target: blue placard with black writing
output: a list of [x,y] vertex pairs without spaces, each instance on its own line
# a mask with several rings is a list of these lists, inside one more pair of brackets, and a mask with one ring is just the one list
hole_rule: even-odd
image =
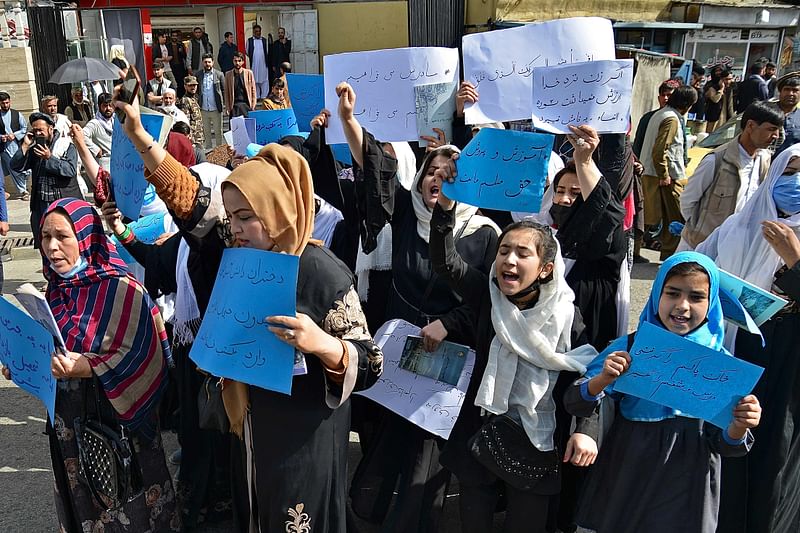
[[299,134],[298,124],[297,119],[293,110],[289,109],[263,111],[253,111],[248,114],[248,118],[256,119],[256,143],[262,145],[278,141],[285,136]]
[[206,312],[189,356],[202,369],[211,374],[290,395],[296,350],[269,331],[266,316],[296,316],[296,291],[299,260],[298,256],[245,248],[225,249]]
[[[145,167],[140,155],[124,132],[122,124],[115,120],[113,126],[111,156],[109,169],[115,201],[118,208],[122,214],[132,220],[138,220],[148,184],[144,177]],[[157,141],[160,137],[164,116],[157,114],[141,114],[142,127]]]
[[128,224],[128,228],[132,231],[140,242],[147,244],[154,244],[165,232],[165,213],[161,212],[142,217],[135,221]]
[[732,421],[734,408],[741,398],[751,393],[763,372],[763,368],[718,351],[700,345],[652,324],[644,323],[637,332],[634,343],[630,351],[631,366],[614,384],[614,391],[627,394],[678,410],[683,414],[705,420],[723,429]]
[[288,86],[288,92],[291,102],[291,106],[294,111],[300,128],[305,131],[310,128],[310,122],[324,107],[324,76],[319,74],[301,74],[287,73],[286,78]]
[[51,421],[54,422],[56,387],[57,382],[51,371],[51,360],[54,349],[54,341],[49,332],[32,318],[9,302],[4,298],[0,298],[0,362],[9,369],[13,382],[42,401],[46,408]]
[[454,183],[443,183],[442,192],[451,199],[479,207],[510,211],[535,212],[539,211],[546,181],[549,160],[554,140],[552,135],[547,134],[482,128],[461,153],[457,162],[457,175]]

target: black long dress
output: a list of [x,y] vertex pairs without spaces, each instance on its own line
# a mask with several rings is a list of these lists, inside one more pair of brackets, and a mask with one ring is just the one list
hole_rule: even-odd
[[[367,214],[364,225],[379,232],[388,221],[392,228],[392,274],[384,320],[400,318],[421,327],[440,319],[448,332],[447,340],[474,347],[475,338],[472,329],[472,312],[445,280],[435,275],[430,259],[428,245],[417,233],[417,218],[412,204],[411,193],[400,186],[385,161],[387,157],[372,135],[364,131],[364,167],[357,175],[356,183],[365,206],[361,211]],[[353,481],[351,493],[354,511],[361,516],[376,522],[384,522],[384,531],[408,532],[437,531],[450,474],[439,465],[439,453],[445,442],[394,413],[384,410],[383,419],[368,453],[359,466]],[[484,272],[488,271],[493,261],[498,236],[493,228],[486,226],[458,240],[456,247],[467,262]],[[385,519],[396,485],[398,494],[392,515]]]
[[[173,357],[177,384],[179,412],[177,430],[182,452],[182,466],[177,473],[176,490],[183,514],[182,531],[192,531],[201,523],[220,522],[231,518],[232,512],[230,457],[230,435],[200,428],[197,398],[205,377],[189,357],[193,343],[181,344],[173,343]],[[145,270],[144,286],[153,298],[177,292],[176,270],[181,234],[175,234],[158,246],[145,244],[135,240],[124,246]],[[203,267],[202,257],[190,252],[187,264],[188,273],[196,293],[203,295],[202,304],[204,310],[209,294],[204,289],[215,280]]]
[[[306,355],[307,374],[294,377],[291,396],[250,386],[249,443],[233,439],[233,458],[240,462],[233,465],[235,500],[234,516],[239,531],[247,531],[252,526],[264,532],[280,531],[345,533],[346,529],[345,516],[347,472],[346,464],[350,417],[349,396],[352,391],[368,388],[377,380],[382,370],[382,355],[369,336],[350,270],[327,249],[309,243],[300,257],[296,301],[297,312],[309,315],[326,333],[349,342],[357,353],[350,353],[346,374],[341,382],[331,376],[315,356]],[[167,198],[167,204],[183,238],[202,261],[202,272],[208,282],[196,289],[197,302],[202,315],[207,307],[217,270],[230,238],[230,228],[221,221],[200,236],[198,223],[219,216],[210,206],[219,207],[216,196],[193,172],[181,166],[176,172],[175,161],[169,156],[154,173],[162,183],[168,182],[174,190],[199,188],[194,200],[192,213],[184,219],[178,218]],[[252,478],[248,471],[252,464]]]
[[759,337],[738,331],[735,352],[737,357],[763,367],[765,371],[752,393],[758,397],[763,409],[759,426],[751,430],[757,443],[746,457],[724,458],[722,465],[722,486],[718,533],[787,533],[800,531],[800,359],[797,354],[800,340],[800,262],[789,269],[782,269],[776,276],[775,291],[791,301],[791,305],[761,326],[765,342],[763,348]]
[[576,202],[571,209],[570,218],[558,229],[557,237],[561,245],[563,258],[575,261],[566,278],[568,284],[575,294],[575,304],[581,312],[589,341],[598,351],[602,351],[617,336],[617,319],[616,296],[622,262],[627,252],[627,243],[623,229],[625,211],[612,188],[604,177],[599,182],[587,199]]

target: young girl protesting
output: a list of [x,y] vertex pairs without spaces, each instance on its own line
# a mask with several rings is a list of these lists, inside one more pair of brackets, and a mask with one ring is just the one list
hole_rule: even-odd
[[[577,421],[577,430],[569,436],[571,418],[562,407],[561,393],[597,354],[589,345],[568,352],[583,330],[580,313],[574,305],[574,294],[567,284],[558,244],[549,227],[527,220],[507,226],[500,237],[494,263],[488,274],[468,264],[459,253],[453,236],[458,206],[440,193],[431,217],[430,257],[437,274],[450,283],[472,309],[475,319],[472,324],[476,337],[476,361],[463,405],[440,461],[459,478],[461,530],[466,533],[484,533],[493,529],[493,514],[501,492],[507,499],[504,533],[542,533],[546,532],[550,500],[561,490],[561,461],[584,467],[592,463],[596,455],[596,422],[588,418]],[[488,452],[479,443],[494,423],[515,429],[516,438],[497,437],[497,444],[487,444]],[[518,472],[533,464],[540,473],[521,483]],[[507,458],[492,463],[493,454]],[[481,411],[488,413],[489,418],[481,417]]]
[[[566,393],[565,404],[568,411],[575,416],[584,416],[594,411],[606,393],[619,403],[618,414],[610,429],[593,470],[589,472],[579,506],[577,523],[598,533],[661,532],[690,531],[694,533],[713,533],[716,528],[719,503],[720,456],[742,456],[754,445],[750,429],[758,426],[762,409],[755,395],[744,396],[733,410],[734,419],[725,430],[698,419],[686,417],[677,411],[642,399],[614,392],[613,384],[630,366],[628,337],[620,337],[590,364],[584,377],[574,383]],[[654,282],[649,300],[640,317],[640,324],[647,322],[661,327],[701,345],[728,354],[722,345],[724,335],[722,310],[718,295],[719,273],[713,262],[705,256],[694,252],[684,252],[673,255],[663,263]]]

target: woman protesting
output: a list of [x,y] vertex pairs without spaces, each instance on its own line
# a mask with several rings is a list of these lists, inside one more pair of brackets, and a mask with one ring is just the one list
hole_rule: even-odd
[[268,144],[257,156],[237,167],[221,185],[224,208],[200,178],[165,152],[142,127],[136,103],[132,106],[117,101],[117,107],[126,113],[125,131],[143,157],[147,177],[167,205],[189,246],[203,253],[208,270],[207,285],[195,293],[201,314],[205,312],[223,250],[231,245],[298,255],[297,317],[265,317],[276,336],[306,356],[307,374],[294,377],[290,396],[225,379],[223,396],[232,431],[244,439],[239,446],[241,493],[236,496],[236,516],[240,530],[345,532],[346,459],[349,431],[349,395],[355,390],[366,388],[376,381],[382,370],[382,354],[370,338],[349,270],[329,251],[310,239],[314,214],[313,188],[308,163],[292,149]]
[[[60,530],[72,533],[101,529],[107,532],[140,531],[179,531],[180,516],[176,509],[175,494],[167,467],[158,429],[157,406],[167,378],[167,363],[171,357],[164,323],[157,308],[144,289],[131,275],[104,232],[100,217],[86,201],[67,197],[51,204],[42,220],[41,230],[44,276],[48,281],[46,296],[66,346],[66,352],[54,353],[52,360],[52,373],[58,379],[54,425],[47,425],[55,483],[56,507]],[[99,502],[80,474],[78,441],[82,434],[77,425],[87,411],[104,422],[131,435],[136,463],[141,471],[142,492],[119,508],[107,511],[109,501]],[[11,377],[5,368],[4,376]]]

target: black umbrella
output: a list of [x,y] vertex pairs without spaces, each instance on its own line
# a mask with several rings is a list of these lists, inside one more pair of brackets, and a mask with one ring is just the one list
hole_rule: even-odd
[[120,78],[120,69],[112,63],[103,60],[87,57],[67,61],[55,71],[48,81],[50,83],[59,85],[86,82],[109,80],[115,80]]

